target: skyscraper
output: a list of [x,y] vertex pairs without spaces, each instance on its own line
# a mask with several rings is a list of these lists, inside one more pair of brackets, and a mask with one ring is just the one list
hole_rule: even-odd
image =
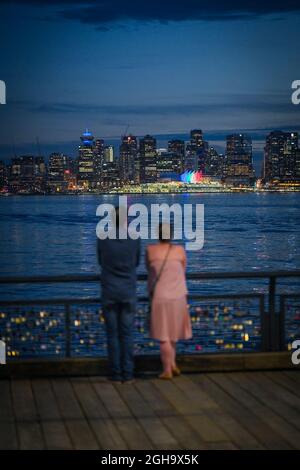
[[129,183],[136,182],[137,178],[138,178],[136,164],[138,148],[137,147],[137,139],[134,135],[122,136],[122,141],[120,147],[120,154],[119,158],[120,174],[122,181]]
[[68,178],[72,172],[72,160],[66,155],[62,153],[53,153],[49,156],[48,171],[48,179],[47,177],[48,190],[51,192],[62,192],[67,190],[68,186]]
[[139,147],[140,169],[140,177],[141,183],[152,183],[157,181],[157,161],[156,140],[153,136],[147,135],[140,139]]
[[157,179],[160,180],[171,180],[169,181],[179,180],[179,176],[182,171],[182,163],[181,156],[175,153],[163,151],[158,153],[157,158]]
[[183,140],[177,139],[173,139],[168,142],[168,152],[173,153],[171,154],[175,155],[180,158],[181,167],[181,171],[184,171],[185,155],[185,144]]
[[97,139],[94,146],[93,151],[93,166],[94,170],[93,181],[93,186],[96,187],[101,185],[102,173],[102,169],[104,161],[104,151],[105,147],[103,139]]
[[254,174],[252,155],[252,141],[249,135],[243,134],[233,134],[227,136],[226,153],[226,182],[235,185],[247,184],[246,185],[251,184]]
[[224,155],[220,155],[215,148],[211,146],[212,147],[209,147],[206,153],[205,170],[205,175],[217,177],[221,177],[223,176],[224,168]]
[[185,161],[184,170],[190,170],[195,171],[200,170],[203,174],[205,170],[205,158],[206,154],[207,144],[203,139],[203,134],[201,129],[195,129],[190,131],[190,142],[186,145]]
[[104,162],[107,163],[112,163],[114,160],[114,149],[112,145],[106,145],[104,148]]
[[298,132],[285,132],[278,130],[280,131],[274,131],[268,134],[266,138],[266,144],[264,150],[264,161],[263,176],[266,181],[269,182],[277,180],[280,181],[291,181],[299,179],[300,175],[299,149],[298,144]]
[[94,150],[95,144],[93,135],[87,129],[80,138],[81,139],[81,143],[79,147],[78,168],[78,183],[87,190],[95,185],[94,174]]
[[16,157],[12,159],[12,163],[10,169],[9,182],[9,186],[12,192],[20,192],[18,191],[27,192],[39,193],[45,191],[46,175],[46,167],[45,162],[43,157],[38,157],[30,155],[24,155],[26,156]]

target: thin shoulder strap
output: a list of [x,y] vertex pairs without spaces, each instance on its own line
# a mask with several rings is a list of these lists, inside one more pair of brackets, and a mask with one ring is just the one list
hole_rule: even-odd
[[154,294],[156,286],[161,276],[162,272],[164,268],[170,252],[172,246],[171,243],[170,243],[166,254],[163,261],[162,265],[158,274],[153,285],[151,290],[149,294],[150,298],[152,298]]

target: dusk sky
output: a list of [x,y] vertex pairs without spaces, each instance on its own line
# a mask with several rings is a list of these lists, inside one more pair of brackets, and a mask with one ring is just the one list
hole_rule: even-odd
[[147,133],[168,135],[159,137],[159,143],[163,145],[169,134],[187,134],[191,128],[202,128],[208,140],[222,150],[224,136],[228,131],[247,130],[255,141],[255,151],[261,150],[263,138],[269,129],[300,130],[300,107],[291,103],[291,82],[300,78],[300,2],[295,0],[261,2],[257,1],[211,1],[205,0],[165,1],[100,1],[52,0],[47,2],[25,1],[6,2],[2,0],[0,8],[1,16],[1,65],[0,79],[7,83],[7,105],[0,105],[0,158],[11,158],[13,141],[17,154],[36,152],[34,142],[38,135],[43,153],[62,150],[76,157],[79,136],[86,126],[96,135],[114,142],[130,124],[129,132],[139,136]]

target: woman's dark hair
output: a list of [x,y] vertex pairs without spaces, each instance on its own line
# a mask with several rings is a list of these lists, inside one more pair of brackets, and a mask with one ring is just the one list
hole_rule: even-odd
[[174,228],[172,224],[163,222],[160,222],[158,228],[158,236],[160,241],[165,242],[169,242],[173,239],[174,233]]

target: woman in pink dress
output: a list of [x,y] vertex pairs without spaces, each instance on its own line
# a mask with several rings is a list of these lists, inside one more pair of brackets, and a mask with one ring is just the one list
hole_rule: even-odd
[[183,247],[171,243],[171,234],[167,239],[165,234],[171,231],[171,227],[166,224],[159,224],[159,243],[152,245],[148,245],[146,253],[146,263],[149,275],[148,280],[149,293],[152,298],[151,308],[150,331],[150,336],[160,341],[160,354],[163,367],[163,371],[159,378],[166,379],[170,379],[174,376],[180,375],[180,371],[176,363],[176,342],[180,339],[188,339],[192,337],[192,333],[190,317],[188,310],[187,299],[187,290],[185,277],[186,263],[186,255]]

